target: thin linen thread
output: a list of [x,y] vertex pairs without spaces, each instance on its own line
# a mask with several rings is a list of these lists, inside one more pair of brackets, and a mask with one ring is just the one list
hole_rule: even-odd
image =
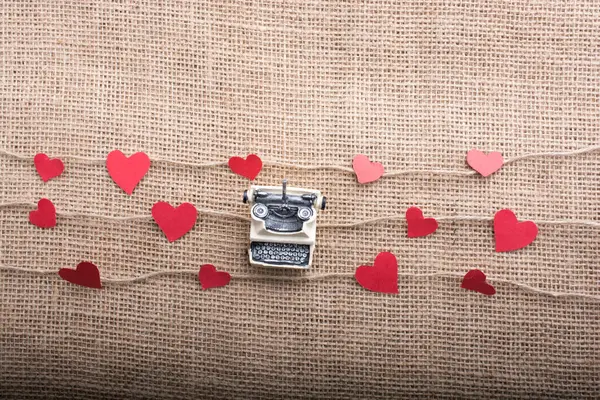
[[[354,276],[354,273],[325,273],[299,276],[271,276],[254,274],[240,275],[231,274],[231,278],[238,280],[263,280],[286,281],[290,282],[299,281],[312,281],[336,278],[350,278]],[[491,278],[488,276],[486,280],[493,283],[500,283],[512,285],[533,293],[559,298],[562,297],[576,297],[596,300],[600,300],[600,296],[575,292],[558,292],[545,290],[519,282],[507,279],[497,278]],[[101,278],[102,284],[127,284],[143,282],[155,277],[175,275],[198,275],[198,270],[162,270],[149,273],[130,278]],[[452,272],[435,272],[433,273],[398,273],[399,277],[421,278],[426,277],[451,278],[463,278],[464,274]],[[0,265],[0,270],[12,271],[30,273],[42,275],[53,275],[57,274],[57,270],[46,270],[32,269],[10,266]]]
[[[323,223],[318,225],[319,228],[348,228],[377,223],[378,222],[398,220],[405,220],[405,214],[393,214],[390,215],[355,221],[339,223]],[[115,221],[152,220],[152,215],[111,216],[98,214],[63,212],[57,211],[57,215],[66,218],[98,218]],[[588,220],[536,220],[535,224],[550,225],[579,226],[600,227],[600,221]],[[478,216],[443,216],[434,218],[438,221],[465,221],[490,222],[494,220],[494,217]],[[244,221],[250,222],[252,218],[225,211],[221,211],[205,209],[196,210],[201,214],[238,219]],[[0,203],[0,208],[21,207],[28,207],[33,210],[37,207],[34,203],[24,202],[9,202],[7,203]]]
[[[589,153],[600,150],[600,145],[593,145],[583,148],[572,150],[549,152],[532,153],[514,157],[504,160],[504,165],[510,164],[521,160],[542,157],[563,157]],[[406,170],[389,171],[383,174],[384,177],[419,174],[465,176],[476,175],[477,171],[465,170],[451,170],[437,169],[425,170],[412,169]],[[304,170],[317,170],[326,169],[347,172],[354,174],[354,170],[348,167],[333,165],[302,165],[263,160],[263,164],[273,166],[288,168],[294,168]],[[203,163],[197,163],[180,161],[163,158],[151,158],[151,162],[165,163],[182,166],[204,168],[229,165],[227,161],[222,161]],[[76,162],[96,164],[102,164],[106,162],[106,158],[94,158],[70,155],[64,155],[62,156],[52,156],[65,160],[71,160]],[[30,157],[8,151],[0,148],[0,153],[20,160],[29,161],[34,160]]]

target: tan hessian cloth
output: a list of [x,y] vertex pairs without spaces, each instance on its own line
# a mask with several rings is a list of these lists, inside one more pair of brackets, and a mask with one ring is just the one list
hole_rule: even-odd
[[[600,143],[600,4],[594,0],[501,1],[497,0],[367,0],[15,1],[0,4],[0,149],[34,158],[35,153],[102,158],[116,147],[128,154],[145,150],[151,157],[188,163],[221,162],[233,155],[259,154],[263,160],[304,166],[330,164],[350,167],[353,156],[362,152],[391,170],[465,169],[466,150],[500,151],[507,157],[580,148]],[[24,399],[71,398],[341,399],[454,398],[598,398],[600,394],[600,303],[582,298],[557,299],[498,282],[494,298],[460,289],[460,278],[400,278],[398,296],[366,292],[350,277],[294,282],[234,279],[227,288],[202,291],[194,275],[162,277],[128,285],[110,284],[100,291],[76,287],[53,275],[0,271],[0,397]],[[489,178],[422,174],[387,177],[374,184],[359,186],[350,172],[265,166],[256,183],[277,184],[287,177],[290,186],[320,189],[328,198],[329,208],[319,215],[319,223],[348,222],[401,213],[416,204],[429,216],[491,216],[500,208],[510,208],[523,220],[600,220],[600,157],[598,152],[570,157],[541,157],[515,162]],[[512,280],[546,290],[600,295],[599,228],[540,224],[540,235],[530,247],[513,253],[495,254],[490,222],[444,221],[434,236],[408,240],[403,219],[348,228],[319,228],[313,273],[352,273],[360,264],[371,264],[378,251],[393,251],[402,273],[463,272],[479,267],[492,278]],[[43,230],[30,225],[24,207],[1,207],[0,212],[0,264],[32,269],[71,267],[84,260],[95,262],[104,278],[125,278],[165,269],[194,269],[207,262],[235,274],[294,275],[288,271],[255,270],[247,262],[249,226],[245,221],[201,214],[195,229],[179,241],[169,244],[152,220],[114,221],[97,216],[60,218],[56,229]],[[192,202],[199,208],[249,215],[241,197],[249,182],[222,166],[202,168],[156,162],[130,198],[110,180],[102,163],[67,161],[64,176],[44,184],[30,162],[0,154],[0,203],[53,199],[59,211],[104,216],[148,215],[155,201]]]

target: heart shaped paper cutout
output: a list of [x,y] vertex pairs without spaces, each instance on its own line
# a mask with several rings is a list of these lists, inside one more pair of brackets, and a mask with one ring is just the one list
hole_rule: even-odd
[[41,228],[51,228],[56,226],[56,212],[55,207],[49,199],[45,199],[45,198],[38,201],[38,208],[34,210],[29,213],[29,219],[32,224]]
[[152,208],[152,215],[154,219],[167,238],[170,243],[180,238],[192,229],[196,222],[198,213],[194,205],[187,203],[183,203],[176,208],[165,202],[157,202]]
[[99,289],[102,287],[99,270],[95,265],[89,262],[83,262],[77,265],[76,269],[64,268],[60,269],[58,273],[61,278],[71,283],[82,286]]
[[496,246],[496,252],[506,252],[520,249],[525,247],[534,241],[538,233],[538,229],[536,225],[533,221],[527,221],[519,222],[513,212],[508,209],[504,209],[497,212],[494,217],[494,230]]
[[217,271],[215,266],[210,264],[206,264],[201,266],[198,277],[202,288],[204,290],[211,288],[220,287],[226,286],[230,281],[231,277],[229,273],[224,271]]
[[365,155],[359,154],[354,157],[352,165],[357,178],[358,182],[362,184],[373,182],[377,180],[383,176],[384,172],[384,168],[382,164],[378,162],[371,162],[369,158]]
[[46,182],[53,178],[60,176],[64,170],[64,166],[63,161],[57,158],[51,160],[46,154],[40,153],[34,157],[34,164],[37,171],[42,180]]
[[486,282],[486,275],[481,271],[477,269],[473,269],[468,272],[464,277],[462,282],[461,287],[468,290],[472,290],[487,295],[493,295],[497,292],[494,287]]
[[261,170],[263,165],[261,160],[258,156],[254,154],[250,154],[245,158],[235,156],[230,158],[228,164],[232,172],[241,176],[245,177],[250,180],[253,180],[257,177]]
[[132,195],[135,188],[149,170],[151,162],[149,158],[145,153],[141,152],[136,153],[129,157],[125,156],[120,150],[114,150],[107,155],[106,166],[109,174],[115,183],[129,195]]
[[364,288],[373,291],[383,293],[398,293],[398,267],[396,257],[391,252],[382,252],[377,255],[373,266],[360,266],[356,269],[355,276],[358,283]]
[[436,231],[438,227],[437,221],[433,218],[424,218],[421,209],[417,207],[410,207],[406,212],[407,229],[409,238],[420,237],[426,236]]
[[479,173],[483,176],[486,177],[492,174],[497,171],[503,166],[504,162],[502,154],[499,152],[493,152],[486,154],[476,149],[471,149],[473,150],[468,151],[466,159],[469,166]]

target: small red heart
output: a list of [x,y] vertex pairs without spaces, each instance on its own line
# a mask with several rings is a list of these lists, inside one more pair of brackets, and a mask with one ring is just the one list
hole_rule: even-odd
[[535,223],[531,221],[518,222],[514,213],[508,209],[504,209],[497,212],[494,217],[494,229],[496,245],[496,252],[506,252],[520,249],[525,247],[534,241],[538,233],[538,229]]
[[59,176],[64,172],[64,166],[63,161],[57,158],[51,160],[46,154],[40,153],[34,157],[34,164],[38,173],[43,181],[46,182],[55,177]]
[[436,231],[438,227],[437,221],[433,218],[424,218],[421,209],[417,207],[410,207],[406,212],[406,216],[408,235],[409,238],[420,237],[426,236]]
[[359,183],[363,184],[375,181],[382,177],[384,173],[384,168],[382,164],[378,162],[371,162],[367,156],[360,154],[354,157],[352,165]]
[[102,287],[99,270],[95,265],[89,262],[82,262],[77,265],[76,269],[64,268],[60,269],[58,273],[61,278],[71,283],[82,286],[99,289]]
[[154,219],[167,238],[170,243],[180,238],[192,229],[196,222],[198,213],[194,205],[187,203],[183,203],[176,208],[165,202],[157,202],[152,208],[152,215]]
[[221,287],[226,286],[230,281],[231,277],[229,273],[224,271],[217,271],[215,266],[210,264],[206,264],[201,266],[198,277],[201,284],[202,289],[205,290],[210,288]]
[[34,210],[29,213],[29,219],[32,224],[37,226],[41,228],[51,228],[56,226],[56,212],[55,207],[51,201],[45,198],[38,201],[38,208]]
[[235,156],[230,158],[228,164],[232,172],[241,176],[245,177],[250,180],[254,180],[260,172],[262,168],[262,161],[258,156],[254,154],[250,154],[245,158]]
[[398,293],[398,269],[396,257],[391,252],[382,252],[377,255],[373,266],[359,266],[355,273],[355,278],[360,285],[366,289],[377,292],[384,293]]
[[141,152],[136,153],[129,157],[125,156],[120,150],[114,150],[108,154],[106,162],[107,169],[109,174],[115,183],[129,195],[132,195],[135,188],[149,170],[151,162],[149,158],[145,153]]
[[494,287],[486,282],[486,275],[481,271],[477,269],[473,269],[468,272],[464,277],[462,282],[461,287],[468,290],[472,290],[487,295],[493,295],[497,292]]
[[480,173],[482,176],[486,177],[492,174],[497,171],[502,167],[504,162],[502,154],[499,152],[492,152],[486,155],[486,154],[476,149],[471,149],[473,150],[468,151],[466,159],[468,164],[476,171]]

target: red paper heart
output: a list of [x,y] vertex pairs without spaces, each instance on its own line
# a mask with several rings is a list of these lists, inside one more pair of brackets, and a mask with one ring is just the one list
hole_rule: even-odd
[[461,287],[468,290],[472,290],[487,295],[493,295],[497,292],[494,287],[486,282],[486,275],[481,271],[477,269],[473,269],[468,272],[464,277],[462,282]]
[[32,224],[37,226],[41,228],[51,228],[56,226],[56,212],[55,207],[51,201],[45,198],[38,201],[38,208],[34,210],[29,213],[29,219]]
[[230,281],[231,277],[229,273],[224,271],[217,271],[215,266],[210,264],[206,264],[201,266],[198,277],[201,284],[202,289],[205,290],[211,288],[226,286]]
[[77,265],[76,269],[64,268],[60,269],[58,273],[61,278],[71,283],[82,286],[99,289],[102,287],[99,270],[95,265],[89,262],[83,262]]
[[406,212],[406,217],[408,229],[408,238],[421,237],[426,236],[436,231],[438,227],[437,221],[433,218],[424,218],[421,210],[417,207],[410,207]]
[[492,152],[486,155],[486,154],[476,149],[471,149],[467,154],[467,162],[475,171],[479,172],[482,176],[486,177],[492,174],[497,171],[502,167],[504,162],[502,154],[499,152]]
[[157,202],[152,208],[152,215],[154,219],[167,238],[170,243],[180,238],[192,229],[196,222],[198,213],[194,205],[187,203],[183,203],[176,208],[165,202]]
[[371,162],[367,156],[360,154],[354,157],[352,165],[359,183],[363,184],[375,181],[379,179],[384,173],[384,168],[382,164],[378,162]]
[[360,285],[366,289],[377,292],[384,293],[398,293],[398,269],[396,257],[391,252],[382,252],[377,255],[373,266],[359,266],[355,273],[355,278]]
[[109,174],[115,183],[129,195],[131,196],[135,188],[149,170],[151,162],[149,158],[145,153],[141,152],[136,153],[129,157],[127,157],[119,150],[115,150],[108,154],[106,162],[107,169]]
[[254,180],[260,172],[262,168],[262,161],[258,156],[254,154],[250,154],[245,158],[235,156],[230,158],[228,164],[232,172],[241,176],[245,177],[250,180]]
[[538,233],[538,229],[535,223],[531,221],[518,222],[514,213],[508,209],[504,209],[496,212],[494,219],[494,229],[496,245],[496,252],[506,252],[520,249],[525,247],[534,241]]
[[58,158],[50,159],[46,154],[40,153],[34,157],[34,164],[38,173],[43,181],[46,182],[55,177],[59,176],[63,173],[64,169],[64,165],[62,161]]

